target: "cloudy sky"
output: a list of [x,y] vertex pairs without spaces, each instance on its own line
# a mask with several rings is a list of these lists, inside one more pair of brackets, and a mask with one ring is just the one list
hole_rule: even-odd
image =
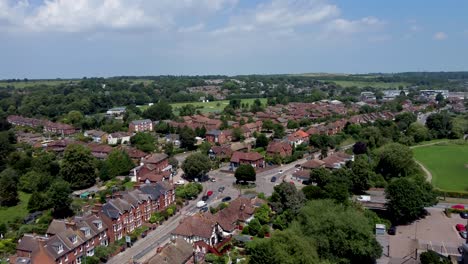
[[468,1],[413,0],[409,1],[343,0],[0,0],[0,78],[41,78],[130,75],[191,74],[252,74],[321,72],[344,73],[468,70]]

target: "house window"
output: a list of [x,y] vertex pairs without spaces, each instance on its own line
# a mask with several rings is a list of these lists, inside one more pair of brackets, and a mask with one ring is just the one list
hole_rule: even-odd
[[87,251],[87,256],[93,256],[94,254],[94,248],[92,249]]
[[62,244],[58,245],[58,247],[57,252],[60,253],[63,251],[63,245]]
[[82,262],[82,257],[81,256],[77,258],[77,264],[81,264]]

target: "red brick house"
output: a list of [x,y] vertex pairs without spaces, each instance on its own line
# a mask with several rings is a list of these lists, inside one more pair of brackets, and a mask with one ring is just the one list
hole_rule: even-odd
[[233,153],[233,154],[230,161],[231,165],[230,166],[234,168],[236,168],[241,165],[243,164],[247,164],[252,166],[256,168],[261,168],[265,167],[265,161],[263,156],[256,152],[239,152],[237,151]]
[[75,134],[77,131],[77,129],[71,125],[59,123],[49,122],[45,122],[43,126],[44,128],[44,132],[49,133],[62,135],[62,136]]
[[80,263],[85,256],[94,256],[94,247],[101,246],[107,246],[109,242],[109,238],[107,233],[108,229],[107,225],[98,216],[89,214],[81,217],[77,216],[69,220],[53,220],[47,230],[47,236],[41,236],[26,234],[20,239],[17,248],[15,259],[16,263],[31,263],[52,264],[75,263]]
[[278,155],[283,158],[286,157],[291,156],[292,154],[292,149],[291,145],[286,142],[272,141],[274,142],[270,142],[267,147],[267,155],[272,156]]
[[225,144],[228,140],[228,139],[224,131],[221,131],[217,129],[216,129],[208,131],[205,135],[206,141],[214,144],[218,143],[219,144]]
[[143,119],[145,120],[135,120],[129,123],[129,132],[140,132],[149,131],[153,131],[153,125],[152,121],[148,119]]

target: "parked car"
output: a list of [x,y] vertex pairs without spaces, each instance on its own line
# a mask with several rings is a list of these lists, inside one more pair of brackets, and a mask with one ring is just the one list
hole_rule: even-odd
[[207,212],[208,211],[208,207],[206,206],[201,208],[200,207],[200,212]]
[[209,196],[213,195],[213,191],[212,190],[208,190],[207,192],[207,196]]
[[459,204],[451,206],[452,209],[464,210],[465,208],[465,206],[461,204]]
[[147,231],[144,231],[141,235],[142,238],[145,238],[147,235]]
[[461,224],[457,224],[456,226],[456,230],[459,231],[466,231],[466,229],[465,225]]
[[300,168],[301,166],[301,164],[297,164],[296,163],[295,168]]
[[229,196],[225,197],[222,199],[222,202],[227,202],[231,200],[232,198]]
[[468,219],[468,213],[466,212],[461,212],[460,215],[460,217],[464,219]]
[[218,188],[218,192],[222,192],[226,189],[224,188],[226,187],[222,186]]
[[282,174],[283,172],[283,170],[279,170],[279,174]]
[[468,235],[467,232],[468,231],[460,231],[459,233],[462,238],[466,239]]
[[391,235],[395,235],[396,233],[396,226],[391,226],[388,230],[388,234]]
[[276,182],[277,179],[274,175],[271,179],[271,182]]
[[198,201],[196,205],[197,208],[201,208],[207,206],[207,203],[204,201]]
[[211,183],[212,182],[216,182],[216,179],[214,178],[210,178]]
[[204,195],[202,198],[202,201],[206,202],[209,198],[209,196],[208,195]]
[[358,201],[363,202],[370,202],[371,200],[371,196],[367,195],[360,195],[357,199]]

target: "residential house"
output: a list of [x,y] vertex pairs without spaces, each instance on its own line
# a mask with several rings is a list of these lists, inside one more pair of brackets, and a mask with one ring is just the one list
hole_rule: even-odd
[[172,166],[169,164],[167,155],[163,153],[155,153],[141,159],[140,165],[132,170],[130,174],[132,182],[141,182],[145,183],[162,181],[170,179]]
[[74,127],[70,125],[61,123],[56,123],[48,121],[43,124],[43,129],[45,133],[48,133],[61,135],[63,136],[75,134],[77,131],[78,130]]
[[301,168],[304,170],[310,170],[325,167],[325,162],[321,160],[316,159],[312,159],[305,162],[306,163],[301,164]]
[[92,138],[92,141],[96,143],[106,143],[108,134],[106,132],[97,130],[88,130],[84,132],[84,136]]
[[129,123],[129,132],[138,132],[153,131],[153,123],[152,121],[148,119],[143,119],[145,120],[135,120]]
[[131,134],[132,133],[124,132],[115,132],[110,134],[109,133],[107,141],[109,145],[128,144],[130,142]]
[[212,146],[208,153],[210,157],[210,158],[214,159],[216,158],[220,160],[229,159],[232,155],[233,152],[230,146],[229,145],[225,145],[223,146]]
[[189,243],[193,244],[198,241],[202,241],[211,246],[213,246],[219,242],[222,238],[222,231],[219,226],[217,222],[210,217],[206,217],[205,215],[201,214],[197,214],[184,218],[176,228],[171,234],[173,240],[181,238]]
[[261,131],[263,122],[259,120],[253,123],[248,123],[242,126],[241,125],[241,129],[245,138],[252,137],[255,132],[259,132]]
[[177,238],[164,246],[162,249],[158,249],[157,254],[151,258],[148,262],[148,264],[177,264],[196,263],[193,259],[194,255],[193,253],[194,251],[193,246],[182,238]]
[[216,129],[208,131],[205,135],[206,141],[214,144],[218,143],[219,144],[224,144],[228,141],[226,136],[224,132],[217,129]]
[[309,139],[309,135],[308,133],[303,131],[304,130],[298,130],[287,137],[289,143],[295,147],[304,143],[308,143]]
[[256,152],[241,152],[237,151],[233,153],[233,154],[230,161],[231,165],[230,164],[231,168],[236,168],[241,165],[243,164],[247,164],[252,166],[255,168],[261,168],[265,167],[265,161],[263,156]]
[[128,146],[119,146],[118,148],[126,152],[135,164],[139,164],[141,160],[145,157],[149,155],[149,154],[142,151],[136,148]]
[[47,231],[47,236],[41,236],[26,234],[20,239],[17,247],[16,258],[16,263],[38,263],[45,264],[80,263],[85,256],[93,256],[95,247],[100,246],[107,246],[109,242],[107,231],[108,229],[107,225],[96,215],[89,214],[87,215],[78,217],[68,220],[53,220]]
[[323,159],[321,160],[324,162],[324,166],[329,169],[338,169],[342,167],[346,164],[347,161],[354,161],[354,157],[353,155],[349,155],[345,153],[341,152],[338,152]]
[[90,148],[91,152],[91,154],[95,157],[99,159],[106,159],[108,155],[112,152],[113,148],[107,145],[96,144],[94,143],[90,143],[89,145],[88,143],[88,148]]
[[126,108],[124,107],[114,107],[116,108],[112,108],[108,110],[107,109],[106,115],[110,117],[114,117],[116,119],[123,119],[123,117],[126,111]]
[[269,143],[267,147],[267,155],[272,156],[278,156],[283,157],[281,158],[287,157],[292,155],[292,148],[290,144],[286,142],[278,141],[273,141]]
[[225,208],[219,211],[215,214],[211,216],[212,220],[216,221],[221,229],[223,237],[232,236],[234,231],[238,229],[240,225],[248,223],[254,218],[255,207],[252,202],[255,200],[245,197],[239,197],[234,200]]

